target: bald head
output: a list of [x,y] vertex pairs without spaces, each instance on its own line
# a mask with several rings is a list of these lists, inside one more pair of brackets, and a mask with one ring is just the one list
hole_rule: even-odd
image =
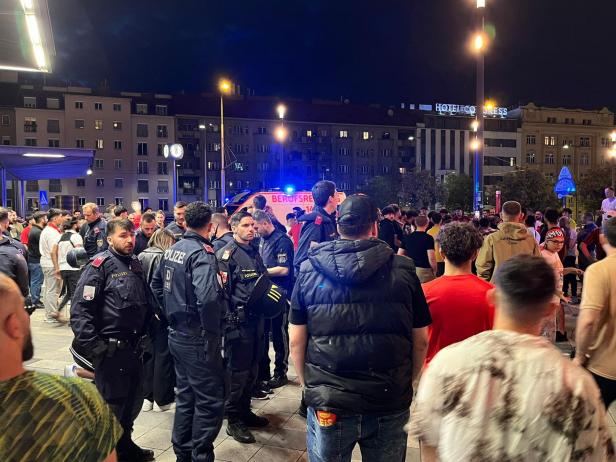
[[18,287],[13,280],[4,275],[0,274],[0,308],[0,349],[4,358],[0,362],[0,381],[7,380],[20,374],[24,371],[23,362],[33,358],[33,348],[30,330],[30,319],[24,307],[24,300]]

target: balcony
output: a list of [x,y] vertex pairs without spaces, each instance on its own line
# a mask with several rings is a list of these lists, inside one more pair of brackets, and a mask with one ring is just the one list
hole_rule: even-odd
[[36,133],[37,131],[37,124],[35,123],[32,123],[28,124],[24,124],[24,132],[29,133]]

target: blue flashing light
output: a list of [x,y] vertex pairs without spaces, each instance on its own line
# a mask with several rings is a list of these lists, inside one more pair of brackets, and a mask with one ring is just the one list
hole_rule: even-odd
[[288,195],[293,195],[295,192],[295,186],[293,185],[286,185],[284,188],[285,193]]

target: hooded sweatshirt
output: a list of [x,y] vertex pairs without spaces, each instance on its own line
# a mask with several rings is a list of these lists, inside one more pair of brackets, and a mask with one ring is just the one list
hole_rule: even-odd
[[342,414],[386,414],[408,409],[412,398],[412,329],[430,325],[429,311],[411,259],[394,255],[392,250],[385,242],[377,240],[340,240],[323,243],[309,250],[307,260],[302,263],[292,299],[291,323],[307,325],[308,339],[305,369],[305,399],[308,406]]
[[537,243],[533,236],[529,234],[524,224],[520,223],[506,222],[498,224],[498,230],[485,238],[476,260],[477,275],[481,278],[487,281],[492,282],[497,268],[504,262],[517,255],[525,254],[537,256],[542,256]]

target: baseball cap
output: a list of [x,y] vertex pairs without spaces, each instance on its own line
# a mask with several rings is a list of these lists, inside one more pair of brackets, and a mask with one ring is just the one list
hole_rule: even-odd
[[353,226],[376,222],[378,218],[378,210],[375,204],[371,198],[363,194],[355,194],[347,197],[342,203],[339,208],[339,216],[337,222],[343,226]]
[[551,229],[547,231],[545,239],[546,241],[551,240],[555,240],[564,241],[565,238],[564,233],[561,228],[551,228]]

